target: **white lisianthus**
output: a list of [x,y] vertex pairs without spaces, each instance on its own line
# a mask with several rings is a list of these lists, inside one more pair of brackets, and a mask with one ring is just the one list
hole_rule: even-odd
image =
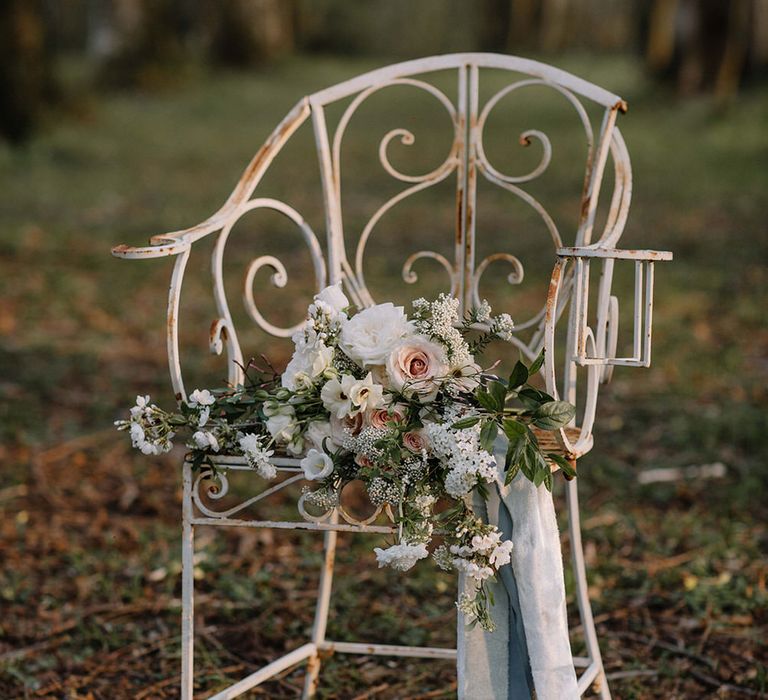
[[276,414],[267,419],[266,426],[267,430],[276,442],[283,443],[288,443],[292,441],[298,425],[293,414],[288,415],[284,414]]
[[394,388],[409,395],[414,394],[424,403],[434,400],[439,388],[439,384],[437,380],[447,374],[448,369],[443,348],[439,345],[422,336],[415,335],[400,341],[392,350],[386,362],[387,373]]
[[217,439],[213,433],[209,431],[204,431],[200,430],[195,432],[192,436],[193,444],[199,449],[205,449],[209,448],[214,452],[219,452],[219,444]]
[[353,406],[360,412],[377,408],[383,404],[383,386],[374,383],[372,374],[369,372],[364,379],[356,382],[349,388],[349,397]]
[[414,332],[414,326],[407,318],[402,307],[396,307],[391,303],[384,303],[362,310],[342,326],[339,345],[350,358],[364,366],[382,365],[400,340]]
[[379,567],[389,566],[399,571],[406,571],[413,567],[417,561],[428,556],[428,551],[425,543],[414,544],[403,542],[385,549],[379,548],[374,549]]
[[460,392],[467,393],[472,393],[480,384],[482,370],[480,366],[474,362],[470,362],[457,366],[450,367],[448,373],[451,378],[453,384]]
[[322,450],[324,441],[327,439],[332,446],[337,446],[331,434],[331,426],[329,421],[324,420],[313,421],[308,424],[305,436],[308,441],[318,450]]
[[340,380],[336,378],[331,379],[325,383],[321,390],[321,399],[325,408],[333,415],[340,419],[354,412],[354,410],[351,398],[351,392],[357,381],[353,375],[342,375]]
[[341,288],[341,282],[328,286],[325,288],[314,297],[316,301],[323,302],[337,312],[341,312],[351,304]]
[[300,465],[307,480],[314,481],[322,480],[329,476],[333,471],[333,462],[330,456],[316,449],[310,449],[306,456],[301,460]]

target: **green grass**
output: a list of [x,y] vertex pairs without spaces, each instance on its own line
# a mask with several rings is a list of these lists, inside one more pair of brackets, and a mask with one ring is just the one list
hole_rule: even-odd
[[[0,695],[54,697],[174,697],[178,655],[178,456],[149,462],[130,452],[109,426],[138,391],[171,403],[164,361],[164,300],[170,268],[168,261],[122,262],[108,256],[116,242],[143,243],[149,234],[191,226],[217,209],[264,138],[300,96],[375,66],[371,63],[316,58],[291,60],[262,73],[213,75],[169,93],[99,96],[75,119],[65,117],[21,151],[0,150],[0,397],[0,548]],[[631,109],[620,121],[633,161],[635,194],[624,246],[674,250],[675,262],[658,266],[653,368],[619,369],[601,397],[594,451],[579,465],[592,593],[609,673],[654,667],[660,674],[613,681],[618,698],[701,697],[726,684],[767,692],[766,635],[768,404],[767,276],[768,90],[756,87],[723,112],[704,99],[681,102],[652,88],[632,60],[575,55],[557,63],[624,96]],[[204,542],[199,685],[209,690],[251,670],[302,638],[311,622],[310,598],[320,554],[316,537],[236,533]],[[452,581],[423,566],[407,581],[375,571],[369,541],[346,539],[341,559],[339,613],[332,621],[334,635],[445,645],[452,642]],[[426,97],[405,108],[405,87],[388,107],[383,99],[360,110],[360,121],[350,125],[344,156],[348,241],[396,186],[377,168],[375,145],[388,128],[410,126],[423,150],[391,144],[392,163],[407,172],[426,172],[445,158],[445,118]],[[520,173],[536,162],[537,148],[519,149],[515,135],[525,128],[542,128],[552,136],[555,159],[536,191],[568,232],[578,198],[579,147],[571,111],[552,101],[501,106],[494,126],[512,129],[513,138],[488,135],[489,153],[500,168]],[[478,236],[481,251],[513,236],[508,249],[545,271],[519,290],[505,286],[502,266],[490,269],[484,294],[518,320],[541,294],[552,255],[539,224],[505,194],[481,188]],[[448,184],[391,213],[373,233],[367,278],[381,299],[406,254],[430,246],[450,254],[453,196]],[[441,687],[451,697],[451,664],[334,659],[328,662],[321,696],[345,698],[380,685],[377,697],[412,697]],[[234,231],[228,264],[238,277],[254,254],[284,255],[292,281],[268,302],[272,320],[299,321],[309,287],[293,281],[310,269],[295,232],[276,218],[253,215]],[[263,184],[263,194],[286,197],[319,232],[323,227],[312,134],[299,133]],[[191,261],[182,328],[191,386],[220,382],[223,367],[206,358],[207,329],[213,316],[204,251]],[[654,467],[701,465],[720,461],[728,467],[725,479],[639,486],[637,472]],[[285,361],[288,348],[249,331],[242,337],[248,349]],[[397,291],[401,301],[438,288],[441,274],[424,261],[418,269],[424,286]],[[267,697],[295,697],[300,671],[266,686]],[[502,83],[496,75],[483,90]]]

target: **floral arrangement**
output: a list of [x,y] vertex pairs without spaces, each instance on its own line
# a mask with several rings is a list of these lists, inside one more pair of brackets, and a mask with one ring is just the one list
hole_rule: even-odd
[[539,486],[552,487],[552,461],[568,476],[576,475],[563,456],[541,452],[533,427],[550,431],[566,425],[574,416],[574,406],[555,399],[527,383],[544,362],[542,354],[529,367],[519,361],[506,381],[481,368],[476,358],[493,339],[510,339],[514,324],[507,314],[492,316],[487,301],[460,319],[458,300],[445,294],[431,302],[418,298],[409,319],[402,308],[386,302],[351,314],[350,303],[339,286],[329,286],[313,299],[304,328],[293,336],[295,351],[283,374],[248,363],[244,385],[214,391],[194,390],[176,413],[167,412],[140,395],[127,420],[115,422],[119,429],[129,431],[133,445],[147,455],[167,452],[177,431],[188,428],[194,466],[216,468],[212,458],[216,453],[241,454],[262,478],[270,480],[278,474],[270,459],[278,449],[300,457],[305,478],[317,488],[305,490],[304,501],[326,510],[338,505],[341,488],[352,480],[362,480],[373,505],[389,508],[397,530],[396,543],[374,550],[379,565],[406,571],[428,555],[434,538],[443,540],[431,552],[438,567],[465,573],[469,585],[456,604],[466,615],[486,629],[492,629],[486,582],[510,560],[512,543],[472,512],[473,492],[485,497],[488,485],[503,477],[507,484],[520,472]]

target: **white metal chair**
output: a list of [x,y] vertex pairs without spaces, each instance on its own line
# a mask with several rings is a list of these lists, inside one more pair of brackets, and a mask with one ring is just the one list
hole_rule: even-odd
[[[405,261],[402,272],[406,283],[416,280],[411,266],[421,258],[432,258],[447,270],[451,291],[466,309],[480,302],[479,282],[488,264],[499,261],[512,264],[511,283],[521,283],[523,267],[513,251],[501,251],[476,262],[477,183],[480,176],[528,204],[540,217],[551,239],[553,268],[547,298],[538,314],[516,326],[520,337],[512,343],[530,359],[546,348],[546,361],[541,370],[548,392],[582,406],[580,423],[541,438],[573,462],[592,448],[592,431],[599,385],[609,381],[613,365],[648,366],[650,359],[654,262],[671,259],[671,253],[616,248],[628,215],[632,181],[628,152],[615,120],[627,108],[622,98],[561,70],[524,58],[469,52],[414,60],[376,70],[302,98],[281,122],[250,163],[229,199],[214,215],[191,229],[155,236],[148,247],[116,246],[114,256],[132,259],[175,257],[168,300],[167,344],[172,385],[179,402],[186,398],[180,363],[178,324],[179,300],[188,259],[195,243],[208,235],[215,239],[212,255],[213,293],[218,313],[210,332],[210,350],[219,355],[226,349],[229,381],[234,384],[242,380],[242,353],[224,286],[223,255],[232,227],[247,211],[267,207],[285,216],[297,226],[312,257],[316,288],[341,280],[354,303],[363,306],[374,303],[362,271],[368,237],[384,213],[408,196],[455,176],[455,243],[453,260],[433,251],[414,251]],[[196,526],[298,529],[324,532],[325,552],[313,632],[307,643],[214,696],[221,699],[234,697],[296,664],[307,661],[304,698],[315,694],[322,652],[454,659],[456,650],[334,641],[326,638],[337,531],[391,533],[393,528],[374,519],[356,520],[342,507],[320,515],[308,513],[300,498],[296,520],[257,520],[241,517],[249,506],[302,479],[297,458],[281,457],[274,460],[285,479],[229,509],[216,509],[216,500],[229,491],[226,472],[214,482],[183,464],[183,541],[182,698],[193,696],[193,539]],[[405,128],[389,131],[379,143],[379,160],[385,172],[406,186],[371,217],[359,236],[353,257],[347,256],[341,193],[341,149],[346,127],[360,105],[372,94],[394,85],[407,85],[432,95],[446,111],[453,126],[453,140],[447,158],[438,168],[423,176],[407,176],[391,165],[387,150],[393,138],[412,145],[415,136]],[[551,141],[542,131],[530,130],[520,134],[521,146],[537,141],[543,152],[537,167],[520,177],[497,171],[485,153],[483,137],[488,116],[498,103],[516,90],[539,85],[554,91],[571,104],[585,132],[587,155],[578,225],[567,248],[551,215],[523,186],[539,177],[551,164]],[[253,195],[272,161],[297,130],[310,119],[314,132],[325,211],[326,251],[299,211],[283,201]],[[587,657],[575,658],[581,694],[597,683],[601,698],[610,698],[587,591],[587,582],[580,530],[576,480],[567,484],[567,504],[576,593],[586,643]],[[615,262],[628,261],[634,265],[633,351],[630,357],[617,357],[618,301],[611,291]],[[258,269],[269,267],[274,285],[285,286],[287,279],[285,265],[273,255],[254,258],[246,273],[244,301],[248,314],[263,329],[274,336],[289,337],[296,328],[271,325],[255,304],[252,287]],[[487,70],[507,71],[510,82],[481,104],[479,82]],[[606,168],[612,162],[613,186],[605,223],[596,231],[596,215]],[[562,317],[565,332],[563,373],[556,380],[556,328]],[[429,79],[449,72],[457,82],[456,98],[450,98]],[[249,469],[241,457],[221,455],[216,461],[230,472]],[[332,126],[326,108],[337,103],[343,106],[342,117]],[[600,265],[600,279],[595,293],[590,291],[590,267]],[[599,127],[595,130],[582,101],[601,113]],[[586,374],[585,391],[577,392],[577,368]],[[254,477],[254,489],[264,483]]]

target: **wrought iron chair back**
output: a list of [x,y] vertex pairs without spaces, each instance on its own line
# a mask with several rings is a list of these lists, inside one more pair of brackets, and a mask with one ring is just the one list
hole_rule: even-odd
[[[488,266],[499,261],[511,266],[508,282],[518,285],[524,278],[524,266],[513,250],[500,250],[478,260],[477,234],[478,182],[480,178],[510,193],[536,212],[548,234],[553,251],[549,290],[538,313],[517,323],[513,344],[530,360],[545,348],[547,357],[541,371],[548,393],[581,405],[580,422],[556,433],[551,446],[573,461],[590,450],[599,384],[609,380],[613,365],[649,366],[654,262],[671,259],[671,253],[616,249],[627,218],[633,187],[628,151],[615,121],[627,106],[619,96],[554,67],[519,57],[472,53],[438,56],[392,65],[360,76],[302,98],[277,127],[247,167],[233,192],[219,211],[193,228],[155,236],[147,247],[117,246],[112,253],[123,258],[175,257],[168,300],[167,343],[171,381],[178,401],[186,400],[179,348],[179,303],[185,272],[194,243],[207,236],[214,238],[211,266],[217,315],[210,329],[210,350],[216,354],[226,353],[228,379],[233,385],[242,381],[243,354],[224,282],[224,253],[234,225],[249,211],[270,208],[295,224],[311,256],[316,289],[341,281],[353,302],[361,307],[376,303],[364,275],[366,252],[375,227],[388,212],[410,196],[446,181],[455,180],[455,225],[452,257],[430,250],[412,250],[401,267],[404,282],[416,282],[415,262],[427,258],[440,264],[448,275],[448,288],[466,311],[481,302],[480,283]],[[256,521],[237,518],[248,506],[301,479],[298,473],[233,508],[218,511],[209,501],[219,499],[229,490],[225,473],[203,498],[205,474],[194,478],[189,464],[184,465],[183,530],[182,697],[193,697],[192,546],[195,525],[295,528],[325,531],[326,554],[312,641],[219,694],[216,698],[231,698],[294,664],[309,659],[305,696],[314,694],[323,648],[341,652],[455,658],[455,650],[332,642],[325,638],[337,531],[391,532],[391,527],[374,524],[379,512],[360,522],[341,508],[319,515],[308,514],[299,500],[300,521]],[[400,172],[390,161],[389,146],[395,138],[408,147],[415,142],[414,134],[406,128],[391,129],[380,141],[378,152],[381,168],[403,188],[377,209],[350,245],[342,199],[342,152],[346,130],[360,106],[375,93],[394,86],[409,86],[432,96],[449,117],[453,137],[445,160],[423,176]],[[548,170],[554,153],[548,135],[533,128],[518,135],[521,146],[537,143],[542,152],[539,161],[529,172],[510,176],[493,166],[483,142],[490,115],[499,103],[533,86],[550,89],[571,105],[584,133],[586,157],[577,226],[566,241],[552,214],[525,187]],[[319,166],[326,229],[325,247],[300,212],[284,201],[253,195],[276,156],[305,122],[311,122]],[[582,692],[601,680],[601,697],[609,697],[589,602],[580,535],[576,484],[568,483],[567,494],[577,596],[586,638],[587,656],[574,662],[586,668],[579,681]],[[274,286],[285,287],[289,278],[284,263],[272,254],[257,256],[246,269],[243,297],[246,313],[262,329],[275,337],[288,337],[302,325],[274,326],[257,306],[253,290],[259,269],[270,268]],[[611,291],[615,261],[633,261],[635,272],[632,355],[617,358],[619,303]],[[488,70],[507,71],[510,82],[482,102],[480,83]],[[613,185],[604,223],[598,228],[598,207],[606,172],[613,171]],[[563,372],[556,374],[556,326],[566,316]],[[433,77],[451,74],[456,82],[455,98],[436,86]],[[223,455],[216,461],[230,469],[246,469],[243,458]],[[277,467],[286,472],[300,472],[297,458],[276,458]],[[596,294],[590,293],[590,267],[593,262],[601,267]],[[600,111],[599,127],[594,127],[584,102]],[[585,367],[586,385],[577,395],[577,368]],[[340,105],[341,117],[332,124],[328,111]]]

